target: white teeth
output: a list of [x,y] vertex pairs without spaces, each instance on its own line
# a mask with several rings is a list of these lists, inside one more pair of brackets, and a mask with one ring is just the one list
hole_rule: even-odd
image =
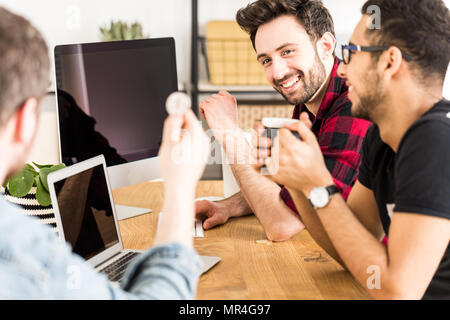
[[299,78],[296,78],[288,82],[287,83],[282,85],[283,88],[288,88],[292,86],[299,81]]

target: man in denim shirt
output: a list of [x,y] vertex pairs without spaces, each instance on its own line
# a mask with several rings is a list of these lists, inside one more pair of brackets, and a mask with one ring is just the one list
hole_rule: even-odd
[[[162,146],[160,151],[161,169],[165,182],[164,217],[161,221],[151,249],[141,255],[128,269],[121,288],[112,285],[105,276],[98,273],[78,256],[73,254],[69,246],[61,243],[51,230],[34,219],[21,215],[14,206],[6,202],[0,195],[0,299],[194,299],[202,262],[193,248],[192,227],[194,216],[194,194],[196,184],[205,166],[208,141],[193,112],[182,115],[169,116],[165,123]],[[48,85],[49,67],[48,49],[40,33],[26,20],[0,7],[0,183],[4,183],[10,176],[22,168],[33,141],[37,125],[40,98],[44,95]],[[189,160],[189,164],[179,166],[173,157],[174,153]],[[181,136],[182,129],[188,133]],[[205,155],[201,160],[197,155]]]

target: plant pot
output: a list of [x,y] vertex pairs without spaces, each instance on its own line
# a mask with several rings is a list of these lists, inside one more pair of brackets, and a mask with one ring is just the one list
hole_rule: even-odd
[[0,189],[0,193],[4,195],[5,200],[15,204],[22,208],[22,210],[19,210],[22,214],[39,218],[40,222],[45,225],[49,225],[55,233],[58,233],[54,211],[52,205],[44,207],[39,204],[36,198],[36,187],[33,187],[27,195],[23,197],[17,197],[13,196],[9,193],[8,188],[4,189],[2,186]]

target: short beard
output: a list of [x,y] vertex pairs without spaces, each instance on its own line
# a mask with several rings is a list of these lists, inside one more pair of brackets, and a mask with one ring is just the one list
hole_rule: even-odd
[[381,103],[385,96],[385,87],[381,84],[380,77],[374,72],[374,76],[370,76],[365,79],[364,83],[368,84],[368,90],[363,95],[359,96],[359,104],[353,106],[351,110],[354,117],[370,121],[374,121],[376,117],[376,113],[380,111],[378,107]]
[[321,87],[327,76],[324,64],[321,61],[318,56],[317,50],[315,50],[315,57],[313,66],[309,72],[309,81],[305,83],[305,78],[303,73],[301,73],[301,77],[299,81],[303,81],[303,91],[299,97],[290,97],[283,94],[281,90],[277,90],[285,99],[289,104],[293,105],[297,105],[306,103],[311,100],[311,99]]

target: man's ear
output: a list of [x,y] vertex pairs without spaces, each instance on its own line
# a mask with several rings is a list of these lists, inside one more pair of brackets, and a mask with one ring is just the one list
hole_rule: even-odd
[[399,72],[403,59],[402,54],[399,48],[392,46],[388,50],[384,51],[380,57],[378,65],[379,70],[382,72],[383,77],[387,80],[395,76]]
[[37,98],[28,98],[24,103],[15,113],[10,120],[14,122],[13,127],[13,139],[15,143],[24,144],[31,144],[34,138],[36,132],[38,120],[39,104]]
[[316,43],[317,47],[317,51],[321,60],[325,60],[333,56],[333,54],[335,50],[336,44],[336,40],[334,36],[329,32],[326,32]]

